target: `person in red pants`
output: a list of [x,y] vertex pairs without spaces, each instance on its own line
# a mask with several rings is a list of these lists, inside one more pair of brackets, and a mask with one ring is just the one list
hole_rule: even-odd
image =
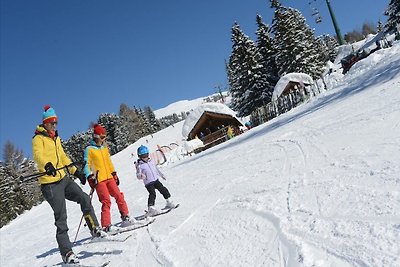
[[111,201],[110,196],[114,197],[121,215],[122,223],[134,223],[135,219],[129,217],[129,210],[123,194],[118,187],[120,182],[111,159],[108,148],[105,142],[106,138],[106,132],[105,128],[98,124],[95,124],[93,130],[93,139],[84,151],[84,157],[85,163],[84,172],[90,186],[96,190],[99,200],[102,204],[101,213],[101,224],[105,232],[112,231],[113,226],[111,223],[111,214],[110,216]]

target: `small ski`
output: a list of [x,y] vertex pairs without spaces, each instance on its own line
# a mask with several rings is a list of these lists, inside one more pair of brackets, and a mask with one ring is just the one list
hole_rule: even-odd
[[85,264],[81,263],[61,263],[61,266],[66,267],[104,267],[109,265],[110,263],[110,261],[107,261],[99,265],[96,264],[90,265]]
[[124,242],[128,239],[134,235],[132,234],[128,235],[121,238],[118,238],[113,235],[109,235],[105,237],[95,237],[90,240],[89,243],[109,242]]
[[162,209],[160,210],[164,211],[168,211],[166,210],[170,211],[179,207],[181,205],[179,203],[174,206],[176,207],[165,207]]
[[151,218],[154,217],[168,213],[172,210],[178,208],[180,204],[177,204],[175,207],[171,208],[166,208],[160,209],[162,210],[158,213],[150,216],[151,215],[147,215],[148,211],[147,210],[143,211],[146,213],[140,216],[136,217],[135,218],[135,219],[141,221],[139,220],[143,220],[147,218]]
[[149,218],[145,221],[143,220],[127,226],[123,227],[115,227],[118,228],[114,231],[113,231],[106,233],[110,236],[114,236],[118,234],[123,233],[130,231],[136,230],[147,226],[155,221],[155,219],[153,218]]

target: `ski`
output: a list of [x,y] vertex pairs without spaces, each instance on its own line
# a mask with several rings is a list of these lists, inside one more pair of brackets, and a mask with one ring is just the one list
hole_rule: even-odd
[[164,207],[164,208],[160,210],[165,211],[167,210],[170,211],[179,207],[181,205],[179,203],[174,206],[176,207]]
[[102,237],[95,237],[90,240],[89,243],[109,242],[124,242],[128,239],[134,235],[132,234],[128,235],[121,238],[117,237],[114,236],[117,234],[109,234],[108,236]]
[[108,232],[106,233],[110,236],[113,236],[130,231],[133,231],[147,226],[155,221],[155,219],[153,218],[148,218],[146,221],[142,220],[138,222],[122,227],[115,226],[116,230]]
[[104,267],[109,265],[110,263],[110,261],[107,261],[99,265],[97,264],[90,265],[81,263],[61,263],[60,265],[64,267]]
[[162,210],[158,213],[150,216],[151,215],[147,215],[148,213],[148,211],[146,210],[143,212],[146,213],[140,216],[134,218],[139,221],[142,220],[147,219],[145,218],[150,218],[162,215],[168,213],[172,210],[178,208],[180,204],[178,204],[174,207],[170,208],[166,208],[160,209]]

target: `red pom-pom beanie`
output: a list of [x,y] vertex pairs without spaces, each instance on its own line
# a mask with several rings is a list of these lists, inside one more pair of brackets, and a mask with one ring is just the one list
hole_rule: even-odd
[[53,122],[57,122],[57,116],[54,109],[52,108],[48,105],[47,104],[44,108],[44,113],[43,111],[42,118],[43,124]]
[[98,124],[95,124],[93,128],[93,133],[94,137],[98,137],[106,135],[106,132],[105,128]]

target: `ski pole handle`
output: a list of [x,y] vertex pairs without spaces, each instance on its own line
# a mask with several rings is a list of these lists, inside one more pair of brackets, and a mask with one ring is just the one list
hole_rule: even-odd
[[[46,175],[46,172],[41,172],[37,173],[25,176],[20,176],[20,180],[23,182],[29,181],[40,177]],[[68,168],[76,164],[76,162],[72,162],[72,163],[56,169],[54,170],[58,171],[65,168]]]

